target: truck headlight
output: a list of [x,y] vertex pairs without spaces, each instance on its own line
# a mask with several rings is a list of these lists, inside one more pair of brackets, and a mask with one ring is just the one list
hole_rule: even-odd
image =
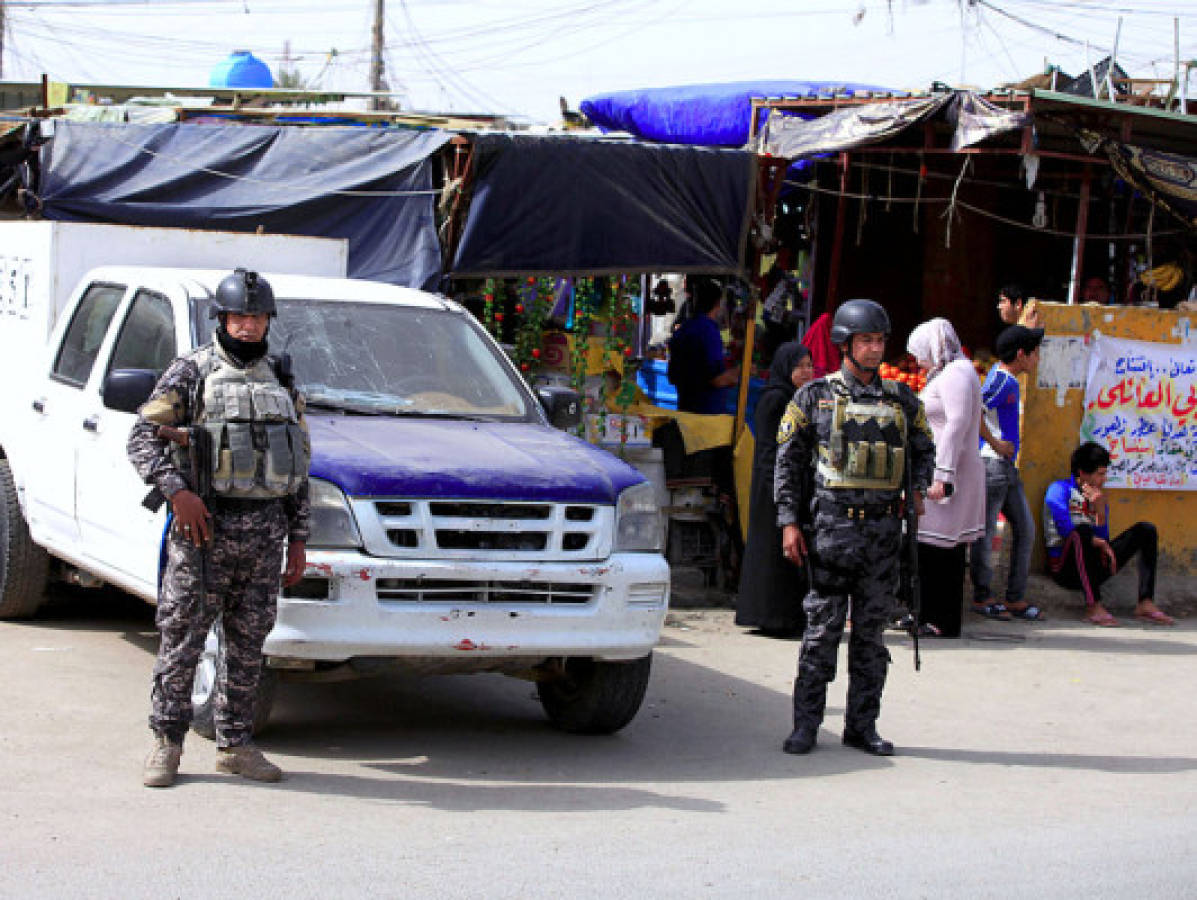
[[616,514],[615,551],[625,551],[660,552],[662,543],[661,513],[652,483],[646,482],[625,489],[619,496]]
[[359,531],[345,495],[334,483],[312,477],[309,481],[310,517],[310,546],[324,548],[359,548],[362,542]]

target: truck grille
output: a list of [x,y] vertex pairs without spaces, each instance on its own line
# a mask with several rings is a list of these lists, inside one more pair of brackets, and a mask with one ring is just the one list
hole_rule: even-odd
[[550,583],[454,580],[421,578],[382,578],[375,581],[378,600],[405,602],[506,603],[565,604],[577,605],[588,603],[595,595],[595,585],[582,583]]
[[374,499],[351,501],[368,553],[380,557],[519,561],[526,558],[547,561],[589,561],[603,559],[610,554],[614,520],[614,507],[600,505],[524,502],[501,502],[466,500],[420,500]]

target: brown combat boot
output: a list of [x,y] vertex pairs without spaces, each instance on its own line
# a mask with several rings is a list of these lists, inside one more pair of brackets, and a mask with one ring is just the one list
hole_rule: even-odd
[[182,745],[170,742],[165,736],[157,735],[155,739],[155,744],[145,762],[143,770],[143,784],[148,787],[167,787],[172,785],[176,778],[182,752]]
[[258,748],[252,744],[220,749],[215,769],[220,773],[240,775],[252,780],[266,782],[277,782],[282,780],[283,774],[280,768],[267,760]]

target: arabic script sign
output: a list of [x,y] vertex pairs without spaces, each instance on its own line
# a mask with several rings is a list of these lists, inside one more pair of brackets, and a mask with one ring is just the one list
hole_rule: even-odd
[[1090,357],[1080,433],[1082,441],[1096,441],[1108,448],[1111,456],[1108,483],[1111,487],[1178,490],[1197,490],[1197,353],[1192,344],[1177,345],[1099,337],[1094,340]]

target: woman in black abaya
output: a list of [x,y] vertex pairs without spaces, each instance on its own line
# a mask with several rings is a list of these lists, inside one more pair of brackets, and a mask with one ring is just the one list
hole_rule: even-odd
[[798,388],[813,378],[813,366],[809,350],[798,342],[780,345],[774,356],[768,383],[758,399],[754,420],[755,446],[750,493],[749,523],[736,608],[736,625],[756,628],[764,635],[784,637],[800,636],[806,625],[802,602],[808,588],[808,569],[796,566],[782,556],[781,535],[773,493],[778,427],[786,407]]

